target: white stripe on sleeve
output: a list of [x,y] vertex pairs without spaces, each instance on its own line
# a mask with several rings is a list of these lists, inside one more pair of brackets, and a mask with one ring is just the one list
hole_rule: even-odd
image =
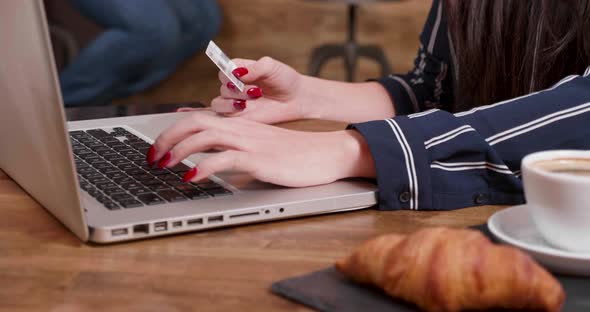
[[456,117],[460,117],[468,115],[474,113],[478,111],[484,110],[496,107],[505,104],[513,102],[522,99],[535,95],[539,94],[539,93],[552,90],[563,84],[568,82],[580,76],[576,75],[572,75],[564,78],[560,81],[550,88],[545,90],[542,90],[528,94],[518,97],[499,102],[494,104],[483,106],[476,107],[468,111],[458,113],[454,114]]
[[495,164],[483,161],[477,162],[468,162],[446,163],[437,161],[433,161],[430,167],[447,171],[461,171],[481,169],[485,169],[493,171],[504,174],[515,175],[507,166],[499,164]]
[[432,138],[428,140],[424,143],[426,149],[429,149],[435,146],[448,141],[464,133],[468,132],[475,131],[475,129],[468,125],[464,125],[441,135]]
[[418,187],[417,178],[414,160],[413,156],[412,151],[401,129],[397,123],[392,119],[385,120],[390,126],[402,148],[406,162],[407,172],[409,179],[409,186],[411,195],[410,204],[410,209],[414,210],[418,210]]
[[556,112],[534,120],[516,127],[507,130],[486,138],[486,140],[491,146],[517,136],[534,130],[560,120],[576,116],[590,111],[590,103],[586,103],[571,108]]
[[438,7],[436,20],[429,40],[428,51],[430,53],[432,53],[440,25],[442,16],[442,1],[440,1]]
[[389,75],[389,78],[394,80],[400,83],[406,91],[411,101],[415,112],[419,111],[419,107],[417,99],[415,94],[412,88],[408,85],[406,81],[397,76],[393,75]]
[[440,110],[438,109],[431,109],[426,111],[418,113],[407,115],[407,117],[411,119],[413,118],[422,117],[438,111]]

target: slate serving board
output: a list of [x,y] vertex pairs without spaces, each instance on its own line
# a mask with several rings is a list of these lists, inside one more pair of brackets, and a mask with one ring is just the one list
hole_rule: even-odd
[[[389,297],[378,289],[361,286],[349,280],[334,268],[330,267],[319,271],[275,282],[271,288],[271,292],[314,309],[322,311],[391,311],[395,312],[418,311],[418,308],[411,304]],[[555,274],[556,278],[560,281],[566,293],[566,301],[562,311],[567,312],[572,311],[590,311],[590,278],[560,275]],[[480,230],[491,239],[495,240],[485,224],[473,228]]]

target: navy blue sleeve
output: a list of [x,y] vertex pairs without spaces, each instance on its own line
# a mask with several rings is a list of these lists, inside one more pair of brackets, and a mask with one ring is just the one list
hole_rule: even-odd
[[439,108],[449,110],[453,100],[453,86],[454,82],[452,48],[451,41],[448,32],[447,22],[442,5],[442,1],[434,0],[433,4],[420,37],[420,48],[414,62],[414,68],[406,74],[392,74],[377,80],[388,92],[394,104],[396,115],[400,116],[435,108]]
[[350,126],[359,131],[367,141],[375,162],[379,192],[380,210],[406,209],[422,209],[445,210],[480,205],[493,204],[504,205],[524,203],[524,198],[520,170],[521,159],[527,154],[542,150],[563,149],[590,149],[590,67],[583,76],[570,76],[548,89],[517,98],[455,114],[436,109],[390,119],[354,124]]

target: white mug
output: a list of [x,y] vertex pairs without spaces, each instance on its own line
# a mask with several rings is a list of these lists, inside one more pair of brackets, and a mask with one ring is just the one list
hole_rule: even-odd
[[577,252],[590,252],[590,176],[575,175],[564,173],[559,173],[540,168],[539,162],[548,160],[567,159],[590,160],[590,151],[560,150],[539,152],[528,155],[522,161],[523,180],[527,207],[538,230],[549,244],[561,249]]

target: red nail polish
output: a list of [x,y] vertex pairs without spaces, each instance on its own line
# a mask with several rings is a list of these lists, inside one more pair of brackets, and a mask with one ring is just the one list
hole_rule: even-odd
[[229,81],[226,85],[229,90],[235,91],[236,89],[236,87],[234,83],[230,81],[230,83]]
[[168,152],[160,159],[158,163],[158,167],[162,169],[170,162],[171,158],[171,154]]
[[186,183],[193,179],[196,175],[197,175],[198,171],[197,167],[195,167],[193,168],[184,174],[183,179],[184,182]]
[[235,109],[240,111],[245,109],[246,107],[246,102],[245,100],[237,99],[238,100],[234,100],[233,105]]
[[232,71],[232,74],[238,78],[239,78],[247,74],[248,74],[248,70],[244,67],[238,67]]
[[148,164],[150,167],[154,165],[154,159],[156,151],[155,150],[154,145],[150,146],[149,151],[148,149],[146,160]]
[[262,97],[262,92],[261,88],[257,87],[254,87],[247,90],[247,94],[250,98],[255,99]]

